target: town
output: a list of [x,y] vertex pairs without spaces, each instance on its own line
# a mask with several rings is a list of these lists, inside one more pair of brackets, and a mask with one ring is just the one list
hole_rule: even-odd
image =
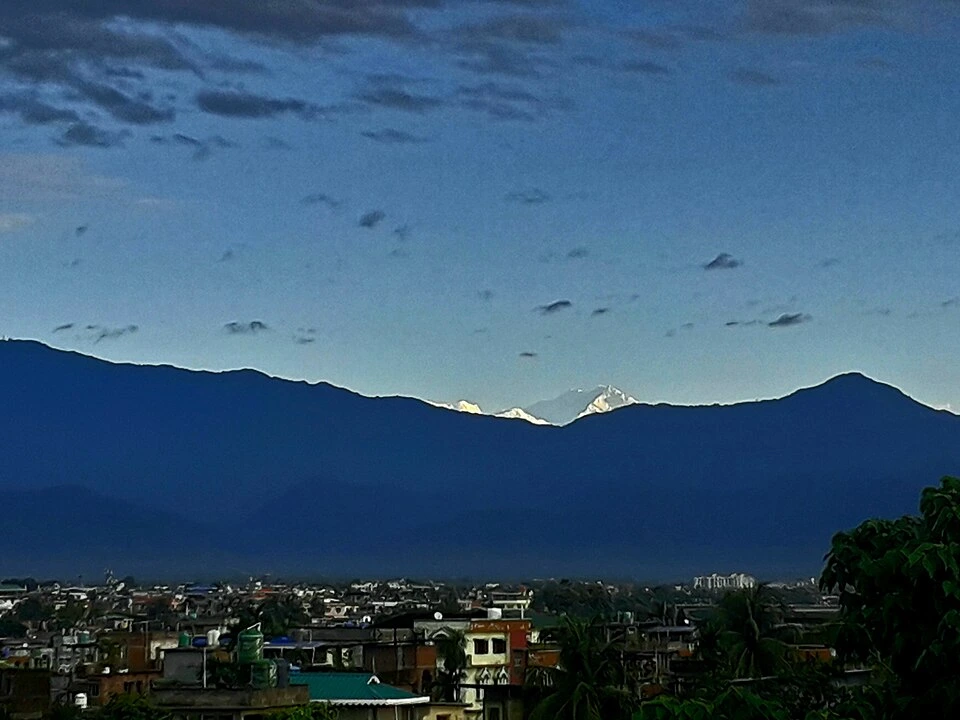
[[[543,580],[520,584],[462,584],[398,580],[337,583],[290,583],[264,578],[239,582],[141,586],[133,577],[119,578],[109,571],[100,583],[37,582],[33,579],[6,579],[0,588],[0,706],[12,720],[49,717],[56,708],[78,714],[97,710],[119,696],[148,696],[153,704],[175,718],[254,718],[313,702],[336,710],[340,720],[390,717],[408,720],[521,720],[529,715],[538,677],[545,678],[561,664],[562,649],[555,632],[569,616],[589,619],[607,644],[620,652],[642,698],[680,689],[702,670],[696,644],[725,592],[752,592],[758,588],[755,578],[742,573],[696,577],[686,583],[653,587],[619,583]],[[784,621],[802,630],[791,650],[800,658],[829,661],[832,649],[818,641],[820,628],[838,616],[836,597],[820,594],[813,579],[763,585],[783,600]]]

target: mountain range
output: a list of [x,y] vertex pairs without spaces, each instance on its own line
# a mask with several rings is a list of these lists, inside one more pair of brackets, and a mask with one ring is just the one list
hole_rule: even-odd
[[430,403],[439,407],[474,414],[486,414],[502,418],[521,419],[534,424],[567,425],[587,415],[609,412],[633,404],[640,402],[612,385],[602,385],[589,390],[575,389],[568,391],[553,399],[537,402],[525,407],[515,407],[491,413],[484,412],[478,404],[463,400],[452,403]]
[[214,373],[155,366],[116,364],[26,341],[0,341],[0,575],[75,575],[109,568],[139,576],[197,578],[260,573],[312,576],[406,575],[460,577],[616,576],[653,580],[743,569],[765,578],[816,574],[833,533],[873,516],[892,517],[915,511],[920,490],[946,474],[960,474],[960,417],[919,404],[897,389],[857,374],[845,374],[777,400],[699,407],[635,404],[559,427],[449,411],[409,398],[367,398],[324,383],[291,382],[248,370]]

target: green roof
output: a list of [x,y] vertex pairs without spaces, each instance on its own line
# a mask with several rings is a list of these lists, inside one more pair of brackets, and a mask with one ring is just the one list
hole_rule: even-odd
[[390,705],[423,704],[429,702],[429,698],[419,696],[396,687],[381,683],[375,675],[367,673],[322,672],[318,673],[293,673],[290,677],[290,685],[304,685],[308,687],[311,702],[325,702],[335,705]]

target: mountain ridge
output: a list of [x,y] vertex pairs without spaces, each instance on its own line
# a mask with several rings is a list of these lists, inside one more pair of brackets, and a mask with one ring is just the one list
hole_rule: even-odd
[[[871,516],[891,517],[914,511],[919,490],[946,474],[960,474],[960,417],[926,407],[890,385],[848,372],[777,399],[708,406],[638,404],[557,427],[447,411],[408,397],[371,398],[328,384],[277,379],[255,370],[214,372],[113,363],[32,343],[0,342],[0,437],[5,438],[0,491],[18,498],[22,528],[43,527],[45,502],[64,528],[51,537],[31,532],[30,560],[37,574],[69,561],[97,572],[105,567],[175,571],[194,556],[265,572],[348,574],[395,572],[457,575],[614,574],[662,580],[735,566],[757,573],[815,573],[833,533]],[[145,535],[132,543],[85,543],[98,536],[83,517]],[[0,566],[26,556],[17,538],[0,532]],[[82,487],[73,504],[41,499],[46,488]],[[156,518],[140,529],[130,518]],[[154,552],[150,537],[170,555]],[[182,538],[197,540],[187,553]]]

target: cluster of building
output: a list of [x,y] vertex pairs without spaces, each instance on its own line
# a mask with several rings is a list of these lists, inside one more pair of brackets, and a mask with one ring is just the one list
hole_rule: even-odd
[[[147,695],[176,720],[256,720],[276,710],[317,701],[337,706],[341,720],[509,720],[524,717],[525,688],[532,673],[558,666],[559,650],[542,631],[558,620],[535,612],[533,589],[489,584],[455,590],[442,584],[395,581],[331,585],[285,584],[256,581],[240,584],[158,586],[142,590],[110,577],[101,585],[0,585],[0,707],[17,720],[40,718],[58,704],[93,709],[115,695]],[[618,643],[637,676],[651,690],[682,681],[692,667],[698,614],[705,612],[701,602],[692,602],[656,619],[624,611],[604,626],[609,641]],[[452,686],[444,648],[453,643],[461,648],[463,663]]]
[[742,573],[735,573],[728,575],[721,575],[714,573],[709,575],[695,577],[693,581],[693,589],[712,592],[716,591],[739,590],[755,587],[757,583],[756,578],[750,575]]

